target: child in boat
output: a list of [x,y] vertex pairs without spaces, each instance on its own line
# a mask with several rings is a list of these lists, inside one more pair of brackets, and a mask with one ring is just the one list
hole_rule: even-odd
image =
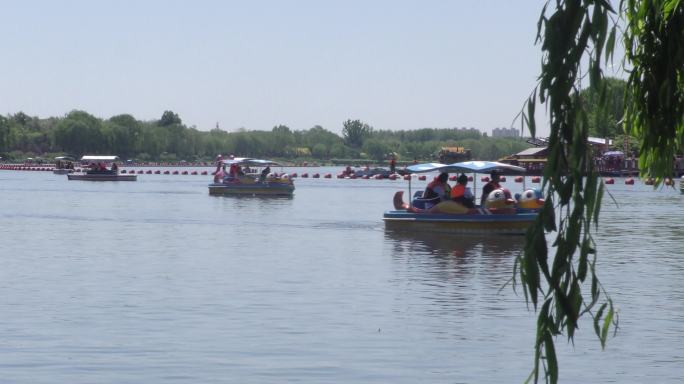
[[468,208],[475,208],[474,200],[474,196],[471,190],[467,186],[468,179],[465,174],[461,174],[457,179],[457,183],[451,190],[451,199],[456,202],[457,202]]

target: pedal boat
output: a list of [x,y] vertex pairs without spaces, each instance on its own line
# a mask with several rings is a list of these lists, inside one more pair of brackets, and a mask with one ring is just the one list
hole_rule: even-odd
[[105,165],[105,169],[89,169],[82,173],[71,173],[67,174],[68,180],[97,181],[137,181],[137,175],[131,174],[119,174],[116,162],[119,159],[118,156],[96,156],[86,155],[81,158],[81,162],[84,164],[101,164]]
[[[233,159],[220,160],[217,165],[217,169],[215,173],[214,182],[208,185],[210,195],[231,195],[254,196],[278,196],[291,197],[295,189],[293,180],[286,174],[277,175],[272,173],[262,175],[262,171],[267,167],[280,165],[274,161],[248,158],[235,158]],[[225,169],[228,167],[236,167],[241,170],[245,168],[249,170],[240,174],[231,174]]]
[[[503,204],[496,208],[478,207],[469,209],[458,203],[451,201],[444,201],[429,209],[420,206],[420,199],[415,199],[409,204],[403,203],[403,191],[397,192],[394,197],[394,204],[395,210],[386,211],[383,216],[386,229],[401,231],[412,231],[469,234],[500,234],[523,235],[536,219],[539,209],[519,208],[515,207],[509,191],[507,196],[491,196],[496,192],[502,193],[503,190],[495,190],[489,196],[493,199],[502,199]],[[437,163],[417,164],[407,168],[410,173],[440,172],[455,173],[489,173],[495,170],[510,173],[525,173],[524,168],[497,162],[481,161],[467,161],[448,165]],[[410,178],[409,180],[409,195],[410,193]]]

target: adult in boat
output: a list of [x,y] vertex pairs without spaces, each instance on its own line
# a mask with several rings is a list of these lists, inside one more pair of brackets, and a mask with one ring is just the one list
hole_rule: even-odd
[[450,195],[450,187],[447,181],[448,179],[448,173],[442,172],[441,174],[434,178],[434,180],[427,185],[426,189],[423,194],[423,199],[432,199],[438,197],[443,200],[448,200]]
[[396,167],[396,160],[393,155],[390,161],[390,173],[393,174],[395,173]]
[[116,174],[118,173],[118,166],[116,162],[113,162],[111,166],[111,171]]
[[501,188],[499,183],[500,175],[498,171],[495,170],[491,172],[491,178],[489,182],[482,188],[482,193],[480,203],[481,206],[483,206],[488,196],[493,190]]
[[268,165],[267,167],[263,169],[260,175],[260,179],[263,181],[266,180],[267,177],[270,172],[270,168]]
[[465,174],[461,174],[457,179],[457,183],[451,190],[451,199],[454,201],[459,203],[468,208],[475,208],[474,200],[474,196],[471,190],[467,186],[468,179]]

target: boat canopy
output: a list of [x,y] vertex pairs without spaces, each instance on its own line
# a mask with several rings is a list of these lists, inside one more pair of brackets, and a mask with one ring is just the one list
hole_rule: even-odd
[[234,164],[242,166],[249,166],[264,167],[273,165],[274,166],[280,165],[275,161],[259,159],[249,158],[236,158],[230,159],[226,159],[222,160],[222,163],[228,165],[232,165]]
[[421,173],[437,171],[439,172],[456,173],[490,173],[493,171],[509,171],[519,173],[527,172],[525,168],[499,162],[491,161],[466,161],[446,165],[439,163],[430,163],[418,164],[407,167],[407,170],[412,173]]
[[115,161],[119,159],[119,157],[117,156],[101,156],[86,155],[82,156],[81,161]]
[[53,159],[57,160],[61,160],[72,161],[75,159],[73,157],[69,156],[58,156]]

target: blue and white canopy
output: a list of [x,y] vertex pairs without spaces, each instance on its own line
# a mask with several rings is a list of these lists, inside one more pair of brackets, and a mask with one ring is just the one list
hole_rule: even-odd
[[525,173],[525,168],[504,163],[491,161],[466,161],[446,165],[439,163],[430,163],[418,164],[407,167],[407,170],[412,173],[438,172],[457,173],[490,173],[493,171],[506,171],[518,173]]

